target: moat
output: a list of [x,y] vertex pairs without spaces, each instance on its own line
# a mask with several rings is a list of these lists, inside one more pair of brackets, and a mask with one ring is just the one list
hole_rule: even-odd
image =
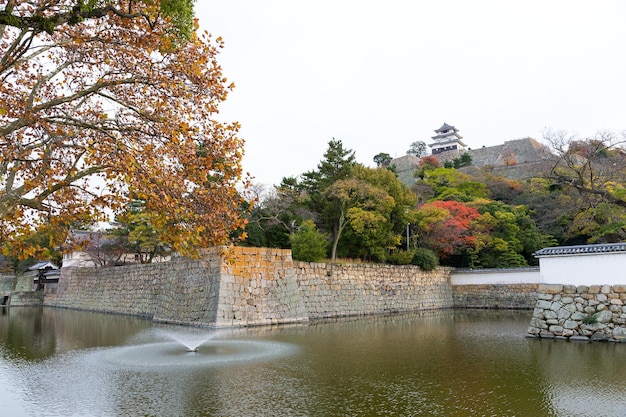
[[13,307],[0,310],[0,403],[4,414],[14,416],[334,416],[467,416],[472,415],[621,416],[626,408],[625,360],[626,344],[574,342],[525,338],[531,312],[527,310],[442,310],[417,313],[317,321],[306,324],[211,330],[157,324],[139,318],[42,307]]

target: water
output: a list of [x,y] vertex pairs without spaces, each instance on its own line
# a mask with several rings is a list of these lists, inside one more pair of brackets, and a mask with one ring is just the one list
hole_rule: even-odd
[[530,311],[443,311],[318,322],[306,325],[223,330],[197,329],[159,325],[138,318],[52,309],[14,307],[0,310],[0,416],[378,416],[626,416],[626,344],[588,343],[525,339]]

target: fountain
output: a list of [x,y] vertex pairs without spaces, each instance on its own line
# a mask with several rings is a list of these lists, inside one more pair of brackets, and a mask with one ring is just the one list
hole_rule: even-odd
[[223,331],[217,332],[213,330],[181,328],[160,328],[143,332],[131,340],[129,344],[115,348],[98,350],[93,353],[98,363],[114,367],[133,368],[139,370],[178,368],[186,366],[193,367],[211,367],[238,364],[248,362],[269,360],[289,354],[294,351],[294,346],[285,343],[243,339],[237,330]]

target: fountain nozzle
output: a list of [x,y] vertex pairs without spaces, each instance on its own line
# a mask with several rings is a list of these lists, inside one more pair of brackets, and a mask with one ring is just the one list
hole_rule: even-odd
[[187,349],[186,347],[186,352],[192,352],[197,353],[198,349],[198,347],[188,347]]

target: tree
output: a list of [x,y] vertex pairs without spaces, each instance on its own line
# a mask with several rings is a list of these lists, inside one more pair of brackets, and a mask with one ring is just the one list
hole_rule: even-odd
[[335,260],[337,256],[337,246],[347,225],[353,225],[353,231],[359,238],[359,245],[364,248],[372,248],[377,240],[375,235],[389,230],[389,225],[385,225],[386,219],[393,208],[395,201],[386,191],[357,179],[352,178],[344,180],[339,180],[332,184],[325,193],[325,198],[329,203],[324,214],[328,221],[332,221],[332,240],[331,259]]
[[312,220],[308,220],[303,222],[299,229],[291,238],[293,259],[308,262],[317,262],[324,258],[327,252],[328,240],[326,236],[317,230],[315,224]]
[[444,163],[444,167],[447,168],[454,168],[456,169],[464,167],[471,166],[472,162],[472,158],[470,154],[466,152],[459,157],[455,158],[451,160],[446,160]]
[[411,142],[410,148],[406,151],[408,152],[405,153],[414,155],[418,157],[422,157],[426,155],[427,151],[427,146],[425,142],[421,141],[416,141],[412,143]]
[[471,176],[463,173],[453,168],[444,168],[446,167],[427,170],[423,172],[424,177],[422,182],[433,187],[435,199],[444,200],[451,200],[467,202],[480,198],[485,198],[487,194],[486,186],[482,183],[473,181]]
[[270,191],[257,194],[257,202],[247,216],[248,220],[245,229],[247,235],[243,243],[244,245],[260,247],[267,247],[290,248],[290,240],[304,217],[311,217],[300,203],[299,193],[296,189],[295,178],[284,178],[282,183]]
[[[0,11],[0,29],[4,26],[10,26],[26,31],[30,34],[23,40],[33,40],[35,36],[45,32],[52,35],[60,26],[74,26],[89,19],[99,19],[111,14],[121,18],[131,19],[142,18],[151,26],[159,24],[160,17],[164,16],[171,19],[173,35],[179,37],[189,37],[193,29],[193,0],[165,0],[158,2],[145,2],[152,7],[137,7],[133,9],[132,3],[127,5],[123,2],[101,2],[94,0],[79,0],[69,1],[49,0],[39,1],[37,5],[31,4],[21,4],[11,0],[6,0],[1,3],[6,3],[4,10]],[[26,49],[22,47],[17,51]]]
[[580,139],[562,132],[547,131],[544,136],[555,156],[552,168],[546,178],[549,183],[548,190],[565,210],[560,210],[556,224],[560,229],[557,235],[561,240],[570,243],[613,242],[622,241],[626,236],[626,157],[624,147],[626,137],[609,132],[599,132],[592,138]]
[[376,163],[377,167],[388,167],[393,158],[387,153],[380,153],[376,155],[375,155],[373,159],[374,162]]
[[413,214],[417,207],[417,195],[413,192],[392,172],[386,169],[373,169],[364,167],[356,164],[354,173],[355,177],[367,183],[384,191],[393,198],[394,204],[389,213],[385,212],[386,222],[385,230],[389,230],[378,243],[382,248],[386,248],[405,236],[406,226],[412,222]]
[[145,201],[135,200],[129,205],[128,209],[123,212],[116,217],[116,227],[107,232],[114,240],[113,244],[110,248],[121,248],[124,254],[134,254],[136,259],[143,264],[148,263],[152,263],[155,257],[165,256],[170,253],[168,246],[160,237],[160,232],[152,225],[151,214],[145,210]]
[[0,17],[0,188],[0,240],[6,245],[18,237],[31,233],[44,223],[53,223],[61,230],[73,222],[86,222],[98,218],[103,211],[123,209],[130,194],[144,200],[162,240],[181,253],[194,254],[195,248],[225,243],[231,229],[243,226],[238,209],[242,199],[235,186],[241,179],[242,140],[237,137],[238,123],[225,124],[215,119],[218,107],[233,87],[223,75],[216,58],[223,42],[206,34],[196,35],[193,30],[191,0],[133,1],[80,1],[42,0],[36,3],[7,1]]
[[425,176],[426,171],[438,168],[441,166],[439,161],[436,157],[432,156],[426,156],[421,158],[419,162],[418,167],[414,174],[415,177],[423,180]]
[[302,176],[301,186],[309,195],[314,200],[332,184],[336,181],[350,178],[356,161],[354,150],[344,148],[341,140],[337,140],[333,138],[328,144],[328,148],[324,154],[324,158],[318,165],[316,170],[305,172]]
[[618,136],[610,132],[600,132],[593,139],[580,140],[570,136],[563,132],[554,132],[548,131],[544,136],[555,154],[556,158],[549,175],[553,188],[573,188],[583,196],[586,206],[592,206],[600,202],[605,202],[626,208],[626,152],[623,148],[626,138]]
[[435,251],[441,259],[454,255],[462,253],[475,244],[475,239],[473,235],[472,222],[481,216],[476,209],[456,201],[435,201],[422,205],[419,210],[417,222],[420,245]]

